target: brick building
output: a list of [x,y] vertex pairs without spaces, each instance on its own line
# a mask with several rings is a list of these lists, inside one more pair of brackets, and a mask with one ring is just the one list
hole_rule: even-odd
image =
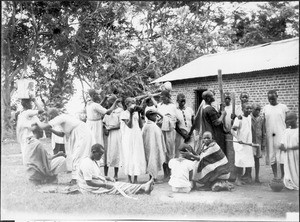
[[239,96],[241,92],[246,91],[250,94],[249,102],[256,102],[263,106],[268,104],[267,95],[268,90],[277,88],[279,97],[278,102],[287,105],[290,110],[298,113],[299,87],[299,37],[290,39],[274,42],[236,50],[203,56],[155,80],[154,82],[171,82],[173,88],[172,93],[173,101],[176,101],[176,95],[179,93],[185,93],[187,101],[187,106],[197,109],[202,99],[202,93],[209,88],[214,88],[216,93],[216,100],[220,101],[218,81],[218,69],[222,69],[223,88],[223,92],[234,92],[237,106],[240,104]]

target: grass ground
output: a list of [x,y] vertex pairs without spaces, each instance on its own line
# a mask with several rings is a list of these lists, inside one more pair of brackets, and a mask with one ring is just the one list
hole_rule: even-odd
[[[279,193],[271,192],[267,185],[267,182],[270,176],[270,172],[265,170],[262,174],[266,175],[262,185],[258,186],[253,185],[237,188],[231,192],[218,192],[220,193],[195,191],[188,194],[180,194],[170,195],[170,187],[165,183],[155,185],[154,191],[149,195],[138,195],[138,200],[128,199],[121,196],[98,195],[86,195],[78,194],[70,195],[54,193],[40,193],[36,191],[36,188],[28,183],[25,174],[25,168],[22,164],[19,144],[13,141],[7,141],[2,143],[1,152],[1,220],[8,219],[45,220],[43,219],[60,220],[73,220],[112,219],[116,220],[123,219],[152,219],[156,220],[167,219],[171,220],[194,219],[200,219],[241,220],[276,220],[281,221],[285,219],[287,212],[299,212],[299,192],[285,190]],[[70,174],[65,173],[59,176],[59,184],[67,184],[71,178]],[[126,181],[126,177],[120,169],[120,181]],[[145,175],[139,178],[139,182],[145,182],[149,177]],[[48,147],[50,147],[49,139],[42,141]]]

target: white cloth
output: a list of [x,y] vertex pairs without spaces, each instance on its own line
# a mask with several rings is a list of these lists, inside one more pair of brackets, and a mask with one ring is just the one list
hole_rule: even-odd
[[[254,159],[252,146],[236,143],[234,144],[235,158],[235,166],[240,167],[253,167],[254,165]],[[242,119],[235,118],[233,125],[233,127],[237,127],[237,140],[240,141],[247,143],[252,143],[252,139],[251,120],[251,115],[247,116],[249,117],[242,116]]]
[[189,172],[194,169],[195,162],[182,158],[175,158],[170,160],[168,165],[171,170],[171,175],[170,179],[168,183],[173,187],[178,187],[176,188],[183,187],[192,187],[192,185],[189,179]]
[[[121,129],[115,129],[110,131],[107,140],[107,153],[106,160],[107,166],[112,167],[119,167],[121,162],[120,160],[122,155],[121,156],[122,148],[122,138]],[[113,112],[109,115],[105,115],[103,121],[107,127],[113,127],[119,125],[121,120],[120,119],[120,115],[123,110],[123,109],[119,107],[112,111]]]
[[[47,122],[53,127],[60,125],[66,135],[66,149],[67,157],[71,158],[72,164],[72,178],[77,180],[77,173],[80,162],[83,158],[90,155],[90,150],[93,143],[92,133],[88,127],[85,123],[69,115],[65,114],[62,114]],[[68,158],[67,161],[68,163]]]
[[93,143],[97,143],[102,145],[103,146],[104,146],[103,129],[103,123],[102,119],[104,115],[107,111],[107,109],[103,107],[99,104],[94,102],[91,102],[87,104],[86,109],[87,120],[86,122],[90,129],[91,129],[93,137]]
[[[299,190],[299,128],[295,128],[297,129],[286,129],[282,137],[281,143],[287,150],[284,154],[284,177],[283,181],[285,185],[288,189],[297,190]],[[291,150],[292,147],[298,147],[298,149],[296,150]]]
[[144,147],[143,143],[142,132],[139,126],[138,119],[138,113],[136,112],[133,113],[132,122],[132,128],[129,128],[124,121],[130,119],[130,114],[128,110],[121,112],[120,119],[122,120],[121,124],[122,134],[122,143],[123,157],[122,164],[124,171],[125,175],[136,176],[146,173],[146,164]]
[[278,104],[274,106],[273,106],[269,104],[264,107],[262,112],[265,116],[266,132],[267,144],[266,142],[267,154],[267,163],[270,161],[271,165],[278,161],[279,163],[283,164],[284,161],[282,157],[281,158],[282,151],[279,150],[281,140],[283,133],[286,128],[285,120],[286,118],[286,114],[288,110],[287,106],[283,104]]
[[18,142],[20,143],[21,151],[22,154],[23,164],[25,164],[24,154],[25,152],[24,150],[26,146],[27,142],[27,138],[33,136],[33,134],[30,128],[32,127],[30,126],[40,120],[37,118],[38,112],[38,110],[34,110],[30,109],[29,110],[25,110],[20,113],[18,117],[16,132]]

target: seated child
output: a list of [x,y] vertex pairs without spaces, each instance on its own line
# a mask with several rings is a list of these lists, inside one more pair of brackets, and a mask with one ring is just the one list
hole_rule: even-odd
[[169,185],[171,185],[172,189],[173,192],[184,193],[189,193],[193,187],[193,183],[191,181],[192,171],[194,168],[194,162],[190,160],[184,158],[182,152],[187,152],[185,146],[189,146],[186,144],[182,144],[180,148],[179,149],[179,156],[180,157],[171,159],[168,164],[170,169],[171,169],[171,176],[169,181]]
[[61,151],[54,155],[48,154],[42,143],[38,140],[43,136],[43,131],[37,125],[33,124],[32,129],[34,136],[28,138],[27,140],[25,156],[25,163],[27,168],[27,172],[29,179],[29,181],[36,185],[47,183],[57,183],[57,174],[63,172],[67,170],[66,165],[66,161],[65,159],[66,155]]
[[288,113],[286,117],[286,125],[287,129],[284,132],[281,142],[280,150],[285,151],[284,156],[284,176],[283,181],[285,185],[288,189],[295,190],[299,190],[299,130],[297,126],[297,115],[294,113]]

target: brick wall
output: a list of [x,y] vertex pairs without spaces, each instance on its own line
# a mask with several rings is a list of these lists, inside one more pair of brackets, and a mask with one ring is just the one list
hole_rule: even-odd
[[[267,95],[268,90],[273,89],[278,89],[278,102],[281,103],[286,104],[290,110],[298,114],[299,102],[299,66],[293,67],[248,73],[225,75],[222,76],[223,82],[223,92],[235,92],[236,101],[236,105],[240,104],[239,96],[242,91],[246,91],[250,94],[249,102],[254,103],[252,102],[258,103],[262,106],[268,104]],[[178,93],[184,93],[186,96],[186,105],[194,109],[195,111],[195,89],[201,89],[214,88],[216,93],[216,101],[220,102],[220,97],[217,76],[213,76],[209,77],[201,78],[190,80],[172,81],[172,98],[175,103],[176,97]]]

